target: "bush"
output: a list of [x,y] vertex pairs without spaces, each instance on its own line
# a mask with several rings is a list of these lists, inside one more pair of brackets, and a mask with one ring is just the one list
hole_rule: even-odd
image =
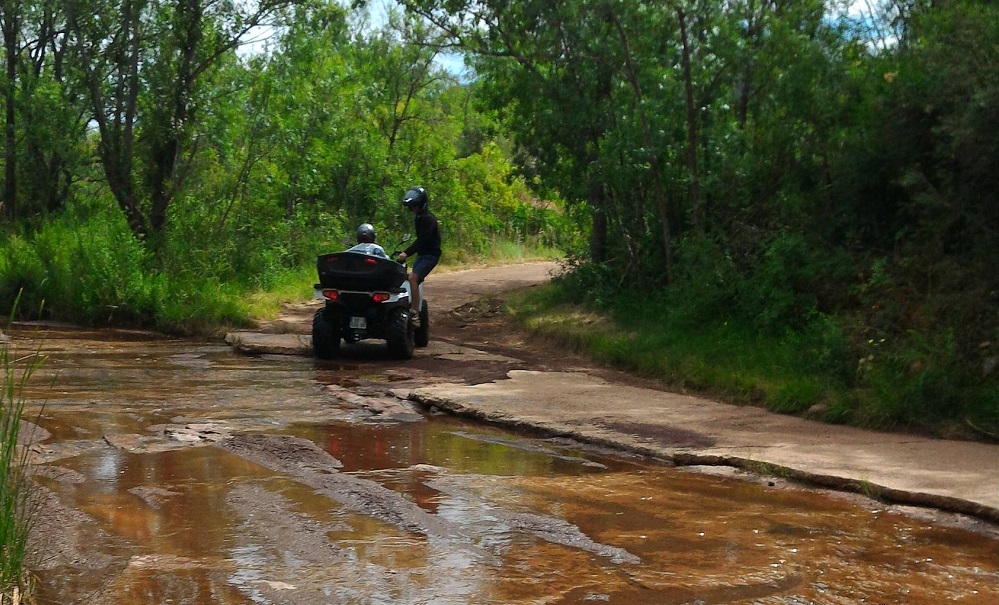
[[[82,324],[107,323],[113,320],[133,323],[149,317],[153,307],[153,285],[155,280],[150,269],[151,258],[142,245],[135,240],[119,215],[109,214],[89,218],[78,224],[73,217],[63,215],[45,223],[30,237],[13,237],[1,250],[8,261],[0,267],[0,293],[24,291],[20,307],[27,316],[52,315]],[[12,295],[3,300],[15,300]]]
[[30,242],[15,232],[5,243],[0,244],[0,307],[0,314],[12,314],[14,310],[13,303],[21,298],[21,308],[40,309],[44,298],[42,288],[46,281],[47,275],[43,262]]

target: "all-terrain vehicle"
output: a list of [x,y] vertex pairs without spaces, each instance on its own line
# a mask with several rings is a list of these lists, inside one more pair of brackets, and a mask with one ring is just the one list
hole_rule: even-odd
[[429,314],[422,283],[419,285],[421,305],[418,328],[410,315],[411,295],[406,264],[392,260],[399,253],[394,251],[391,257],[382,256],[380,247],[360,245],[345,251],[321,255],[317,259],[318,282],[314,287],[315,297],[325,301],[325,305],[314,314],[312,329],[312,345],[315,356],[321,359],[330,359],[339,356],[341,341],[353,344],[365,339],[384,339],[391,354],[396,358],[407,359],[413,357],[414,347],[426,347],[429,341]]

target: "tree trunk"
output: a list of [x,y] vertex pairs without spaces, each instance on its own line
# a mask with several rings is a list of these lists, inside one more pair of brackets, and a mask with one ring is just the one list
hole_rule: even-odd
[[698,113],[694,98],[693,81],[689,42],[686,23],[686,16],[682,9],[677,8],[677,15],[681,37],[682,63],[686,101],[687,129],[687,165],[690,182],[690,197],[694,226],[698,233],[704,233],[704,209],[699,188],[699,170],[697,153],[698,141]]
[[176,169],[178,149],[179,145],[175,135],[167,134],[168,139],[159,145],[154,155],[155,166],[150,194],[151,201],[150,218],[150,228],[152,232],[157,234],[161,233],[166,223],[167,210],[173,195],[173,176]]
[[648,113],[645,109],[642,92],[638,78],[638,74],[632,59],[628,37],[620,21],[615,18],[614,23],[618,31],[624,52],[625,65],[627,73],[627,79],[635,96],[641,124],[644,145],[649,159],[652,176],[656,209],[660,220],[664,248],[666,276],[667,283],[672,282],[673,265],[671,223],[669,217],[669,210],[663,189],[661,167],[658,154],[652,139]]
[[15,106],[17,57],[17,37],[19,25],[18,8],[14,2],[4,2],[3,33],[6,63],[6,85],[4,89],[5,103],[5,183],[3,200],[7,216],[13,221],[17,216],[16,142],[16,123]]
[[161,124],[160,141],[155,147],[153,156],[155,161],[152,174],[150,196],[151,201],[150,228],[153,233],[160,234],[166,225],[168,208],[175,195],[179,183],[178,168],[181,150],[182,132],[191,116],[191,95],[196,77],[196,50],[202,42],[204,8],[200,0],[185,0],[178,3],[177,11],[180,22],[176,24],[174,34],[178,38],[177,43],[182,52],[175,81],[169,122]]
[[607,259],[607,248],[608,226],[607,214],[603,204],[604,203],[602,190],[599,186],[591,187],[589,201],[591,209],[592,223],[592,227],[590,241],[590,258],[593,263],[604,263]]

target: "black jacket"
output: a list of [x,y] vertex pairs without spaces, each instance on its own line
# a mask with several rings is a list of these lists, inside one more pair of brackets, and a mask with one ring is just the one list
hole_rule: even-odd
[[404,250],[407,256],[414,254],[422,255],[441,256],[441,238],[438,221],[428,208],[414,216],[414,222],[416,234],[416,240]]

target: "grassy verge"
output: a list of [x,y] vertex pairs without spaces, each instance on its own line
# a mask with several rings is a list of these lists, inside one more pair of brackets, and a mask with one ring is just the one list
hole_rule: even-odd
[[692,325],[658,305],[618,302],[611,310],[598,310],[590,306],[567,303],[557,287],[547,287],[512,298],[510,304],[517,320],[527,328],[587,353],[598,361],[644,377],[657,379],[674,388],[715,394],[740,403],[761,403],[776,411],[794,413],[805,411],[817,404],[833,405],[846,394],[833,377],[817,373],[806,366],[816,364],[816,355],[807,360],[801,348],[820,346],[818,342],[806,342],[806,338],[773,338],[762,336],[729,321],[720,320],[710,325]]
[[582,303],[572,289],[558,283],[512,297],[508,304],[517,321],[530,330],[587,354],[600,363],[661,382],[669,388],[696,393],[736,403],[758,405],[780,413],[805,415],[826,421],[879,429],[916,430],[944,436],[981,439],[983,434],[968,427],[996,427],[999,417],[996,382],[961,374],[954,366],[941,373],[939,363],[924,362],[917,374],[911,361],[904,370],[892,371],[899,359],[910,359],[911,349],[884,350],[876,360],[863,348],[870,343],[852,344],[832,318],[817,318],[801,329],[772,333],[723,314],[707,320],[701,315],[694,319],[685,307],[642,294],[624,292],[606,301]]
[[40,358],[35,352],[19,357],[12,344],[0,335],[0,424],[0,601],[17,603],[30,589],[25,567],[26,546],[31,520],[30,480],[26,474],[26,450],[17,446],[21,420],[25,405],[20,395],[22,387],[40,363]]
[[459,269],[471,266],[492,266],[542,260],[554,260],[565,256],[562,252],[556,249],[544,246],[535,245],[522,241],[515,241],[500,239],[494,239],[485,253],[476,256],[456,255],[453,260],[446,254],[442,262],[442,269]]

